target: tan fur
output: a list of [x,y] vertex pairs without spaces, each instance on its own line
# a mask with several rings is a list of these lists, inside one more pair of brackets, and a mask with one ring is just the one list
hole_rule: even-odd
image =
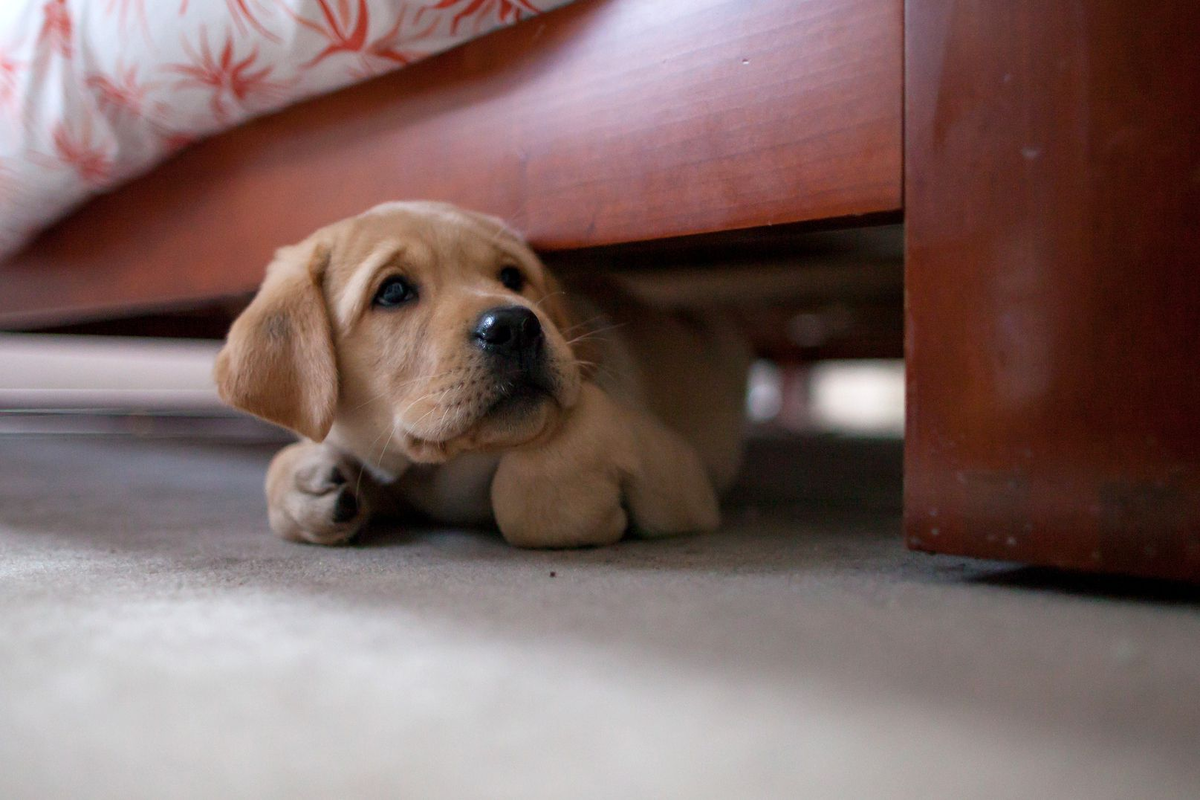
[[[495,521],[509,541],[522,546],[561,547],[615,542],[628,528],[650,535],[709,529],[718,523],[716,491],[731,482],[740,455],[741,411],[747,356],[743,341],[717,320],[684,320],[645,308],[629,297],[607,290],[572,292],[550,276],[532,251],[499,220],[437,203],[390,203],[320,230],[298,245],[280,249],[256,298],[233,326],[214,375],[225,401],[308,437],[278,453],[268,472],[266,488],[271,528],[286,538],[325,545],[350,539],[373,515],[411,507],[451,524]],[[482,312],[500,305],[523,305],[539,316],[554,386],[552,396],[518,412],[495,406],[496,381],[468,333]],[[418,286],[419,299],[398,309],[379,309],[370,302],[381,281],[400,273]],[[520,294],[507,290],[496,277],[505,265],[518,266],[528,283]]]
[[228,403],[318,441],[325,438],[333,422],[338,394],[338,377],[331,331],[321,286],[329,255],[325,247],[301,245],[279,251],[255,300],[235,322],[216,362],[214,376],[222,398]]

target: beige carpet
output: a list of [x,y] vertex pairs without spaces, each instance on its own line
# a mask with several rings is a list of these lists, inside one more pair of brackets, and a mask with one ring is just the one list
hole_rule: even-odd
[[268,454],[258,447],[95,438],[0,437],[0,798],[472,798],[854,798],[887,797],[1135,798],[1200,796],[1200,604],[1190,591],[1108,581],[1055,581],[1039,573],[902,551],[894,512],[740,509],[720,534],[580,552],[535,553],[511,550],[490,533],[445,531],[380,532],[358,547],[332,550],[286,544],[266,534],[259,485]]

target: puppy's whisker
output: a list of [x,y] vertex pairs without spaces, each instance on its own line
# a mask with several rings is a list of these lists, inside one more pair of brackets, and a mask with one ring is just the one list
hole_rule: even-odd
[[390,427],[390,432],[388,438],[380,452],[377,461],[377,467],[382,470],[382,461],[385,454],[396,431],[397,426],[394,420]]
[[446,421],[451,411],[450,406],[443,409],[443,413],[437,424],[437,429],[440,433],[444,433]]
[[420,403],[459,388],[459,383],[439,390],[433,391],[420,396],[407,404],[400,414],[401,417],[408,413],[416,404]]
[[390,389],[385,389],[372,397],[354,406],[349,410],[356,411],[371,403],[376,401],[382,398],[390,392]]
[[587,333],[570,339],[565,342],[568,346],[571,346],[581,342],[590,341],[606,342],[609,341],[608,337],[604,337],[594,333]]
[[[379,434],[372,440],[366,451],[368,454],[373,450],[374,444],[378,442],[382,437],[384,432],[382,429]],[[357,497],[361,488],[361,487],[364,470],[360,468],[358,479],[356,483],[356,488],[355,493]],[[381,463],[379,468],[382,469]]]
[[601,337],[600,334],[609,332],[616,329],[624,326],[624,323],[613,325],[587,332],[579,336],[570,339],[565,342],[569,346],[584,341],[593,340],[606,341],[606,339]]
[[543,302],[547,301],[552,297],[559,295],[564,295],[567,293],[561,290],[554,292],[548,293],[539,300],[535,301],[533,305],[535,308],[539,308]]
[[460,387],[457,386],[450,386],[442,389],[433,391],[419,397],[410,403],[406,405],[403,413],[407,413],[416,404],[442,396]]
[[572,332],[585,327],[605,318],[603,315],[599,315],[588,320],[578,323],[567,328],[560,332],[565,336],[568,335]]
[[607,366],[591,361],[579,359],[575,359],[576,365],[580,367],[593,367],[596,371],[597,376],[601,374],[605,375],[616,384],[620,383],[618,376],[610,369]]
[[383,436],[384,432],[382,429],[379,434],[373,439],[367,450],[368,454],[373,448],[375,443],[377,443],[382,436]]
[[[355,493],[356,499],[361,498],[361,490],[364,474],[366,473],[366,469],[365,465],[360,465],[358,471],[358,477],[356,482]],[[379,436],[374,440],[378,441]],[[370,451],[368,448],[368,454]],[[373,447],[374,442],[372,442]]]
[[420,382],[427,382],[431,383],[454,373],[457,368],[452,368],[430,376],[419,376],[400,383],[390,388],[399,388]]
[[415,383],[424,381],[427,382],[433,382],[453,373],[455,369],[451,369],[429,376],[419,376],[405,381],[388,388],[400,388]]
[[606,326],[587,331],[581,336],[594,336],[602,333],[606,333],[626,326],[629,323],[618,323]]
[[[405,423],[406,430],[416,435],[413,429],[420,425],[424,420],[439,409],[439,405],[433,405],[428,411],[415,421],[411,423]],[[456,386],[443,391],[448,391],[450,389],[459,388]],[[423,439],[427,437],[419,437]]]
[[412,384],[423,381],[430,382],[438,380],[453,373],[456,370],[452,369],[432,376],[422,376],[405,381],[395,385],[386,387],[377,394],[357,405],[353,406],[350,410],[355,411],[379,399],[396,390]]

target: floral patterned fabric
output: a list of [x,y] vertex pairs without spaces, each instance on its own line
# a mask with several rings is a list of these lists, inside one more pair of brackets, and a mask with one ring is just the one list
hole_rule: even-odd
[[88,197],[130,179],[187,144],[293,102],[410,64],[494,29],[567,3],[571,0],[0,0],[0,258],[12,253],[34,233]]

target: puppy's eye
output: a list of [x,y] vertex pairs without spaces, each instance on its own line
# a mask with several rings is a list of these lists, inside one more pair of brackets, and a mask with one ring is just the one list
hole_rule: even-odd
[[499,281],[508,289],[514,292],[521,292],[525,285],[525,280],[524,276],[518,268],[514,266],[506,266],[499,271],[498,276]]
[[395,307],[417,300],[417,288],[401,276],[391,276],[382,283],[376,292],[372,301],[373,305],[385,308]]

